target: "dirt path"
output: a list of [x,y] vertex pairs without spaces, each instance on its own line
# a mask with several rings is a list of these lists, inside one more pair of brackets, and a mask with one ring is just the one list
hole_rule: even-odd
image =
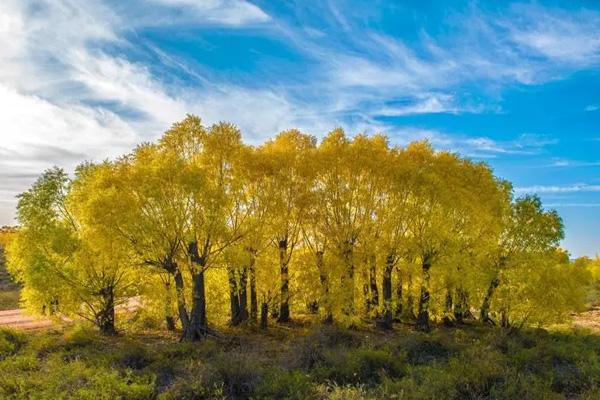
[[0,329],[5,327],[23,330],[32,330],[52,327],[56,324],[52,321],[47,319],[41,319],[32,317],[24,313],[24,311],[20,309],[16,309],[12,310],[0,311]]

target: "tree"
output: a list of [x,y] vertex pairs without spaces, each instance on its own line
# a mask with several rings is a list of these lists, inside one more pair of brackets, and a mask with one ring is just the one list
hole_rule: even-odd
[[289,130],[281,133],[261,147],[260,153],[264,160],[266,169],[263,190],[270,200],[270,205],[266,218],[272,243],[276,246],[279,260],[280,290],[278,321],[287,323],[290,319],[290,275],[289,268],[294,251],[300,243],[301,237],[301,222],[306,216],[306,211],[309,207],[310,190],[313,186],[313,170],[312,160],[316,142],[315,138],[295,130]]
[[[541,200],[536,196],[526,196],[516,200],[500,222],[502,227],[502,233],[498,245],[491,253],[491,262],[493,275],[483,301],[480,311],[481,321],[493,323],[489,315],[493,296],[496,290],[503,283],[508,286],[516,274],[520,279],[527,278],[531,267],[535,265],[538,258],[554,252],[558,247],[560,241],[564,235],[562,220],[555,210],[547,211],[543,209]],[[508,325],[508,309],[502,306],[500,312],[504,325]]]
[[115,309],[136,294],[135,270],[129,261],[130,257],[119,241],[105,232],[89,218],[88,209],[94,206],[93,192],[88,187],[103,171],[105,165],[84,165],[78,168],[75,181],[71,181],[63,170],[55,168],[47,171],[36,181],[31,189],[21,195],[18,204],[18,219],[21,226],[16,238],[9,248],[9,269],[25,286],[23,293],[25,303],[32,311],[58,313],[69,315],[75,314],[92,321],[106,334],[115,334]]

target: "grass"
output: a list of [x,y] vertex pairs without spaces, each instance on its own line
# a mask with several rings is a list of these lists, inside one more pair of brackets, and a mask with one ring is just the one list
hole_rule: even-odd
[[498,329],[476,326],[452,329],[440,328],[427,335],[402,328],[393,333],[383,333],[367,328],[352,330],[333,327],[316,327],[272,328],[266,335],[249,330],[233,330],[199,343],[179,343],[176,337],[159,332],[134,333],[107,339],[85,326],[27,334],[0,329],[0,399],[352,399],[600,399],[600,337],[585,331],[560,331],[531,330],[509,333]]
[[8,289],[6,290],[0,290],[0,311],[7,310],[15,309],[19,307],[19,289]]

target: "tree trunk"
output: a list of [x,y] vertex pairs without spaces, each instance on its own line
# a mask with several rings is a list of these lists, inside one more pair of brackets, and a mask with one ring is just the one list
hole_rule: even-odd
[[287,250],[288,244],[287,239],[281,239],[278,243],[280,266],[280,273],[281,287],[280,296],[281,294],[278,322],[283,323],[290,321],[289,292],[289,274],[288,267]]
[[454,317],[456,322],[460,324],[464,323],[465,319],[470,317],[469,302],[469,295],[467,291],[462,287],[456,288],[456,301],[454,307]]
[[254,249],[250,249],[250,259],[248,271],[249,276],[250,296],[250,316],[251,320],[255,322],[257,321],[258,311],[257,297],[256,284],[255,265],[256,259],[256,252]]
[[348,240],[344,243],[344,247],[342,251],[343,258],[346,269],[346,274],[343,273],[341,279],[341,284],[343,292],[342,294],[343,298],[342,312],[347,316],[353,316],[355,308],[354,303],[354,292],[355,286],[354,271],[355,269],[353,257],[353,245],[352,241]]
[[501,312],[501,327],[504,328],[510,328],[510,321],[508,315],[508,313],[504,308]]
[[268,325],[268,316],[269,310],[268,303],[264,302],[261,305],[260,324],[260,328],[263,329],[267,329]]
[[445,302],[444,313],[443,321],[446,326],[451,326],[454,324],[453,313],[453,291],[451,287],[447,287],[446,292]]
[[406,308],[404,312],[404,314],[408,319],[413,320],[415,319],[414,308],[413,280],[412,275],[410,272],[408,275],[407,291],[408,291],[407,295],[407,299]]
[[494,324],[493,320],[489,316],[491,305],[491,301],[494,293],[500,283],[499,277],[495,277],[491,282],[483,301],[480,311],[480,318],[481,322],[486,323]]
[[164,308],[165,315],[166,329],[169,331],[174,331],[176,327],[175,324],[175,318],[173,314],[173,303],[171,287],[170,277],[167,277],[167,281],[165,283],[165,310]]
[[185,341],[193,341],[198,340],[205,336],[208,330],[206,315],[206,303],[204,277],[204,271],[202,268],[199,272],[192,274],[193,288],[193,300],[189,326],[187,331],[185,333]]
[[228,277],[230,297],[230,325],[237,325],[239,320],[240,313],[239,292],[237,285],[237,280],[235,274],[235,269],[232,267],[228,267]]
[[188,328],[184,333],[183,340],[190,341],[198,340],[205,336],[208,330],[206,314],[205,277],[206,260],[204,256],[199,256],[197,242],[193,242],[188,245],[188,250],[192,264],[192,308]]
[[323,251],[316,251],[316,262],[319,273],[320,282],[321,286],[321,299],[320,301],[325,311],[325,315],[323,319],[323,323],[329,324],[333,322],[333,317],[331,301],[330,296],[329,282],[327,274],[325,270],[324,261],[324,255]]
[[249,317],[248,311],[247,290],[247,285],[248,269],[247,267],[243,267],[240,272],[239,293],[239,303],[240,307],[239,320],[240,323],[246,321]]
[[373,253],[369,259],[370,264],[369,273],[370,285],[371,301],[371,305],[372,309],[376,310],[376,313],[378,313],[379,301],[379,293],[377,283],[377,272],[376,257]]
[[392,273],[394,265],[395,257],[392,253],[386,257],[386,264],[383,271],[382,289],[383,297],[384,308],[382,317],[381,322],[381,327],[385,329],[392,329],[393,325],[392,304]]
[[370,287],[369,276],[369,272],[365,264],[361,270],[362,286],[363,292],[364,310],[366,318],[370,316],[372,308],[371,306]]
[[427,255],[423,257],[422,264],[422,280],[421,284],[420,295],[416,325],[416,329],[425,332],[430,332],[429,307],[429,302],[430,298],[429,287],[430,277],[431,259]]
[[403,309],[403,286],[402,273],[398,265],[396,268],[396,299],[395,308],[394,312],[396,321],[399,321],[402,315]]
[[104,335],[116,335],[115,320],[114,290],[113,286],[108,286],[100,290],[100,294],[102,298],[102,308],[96,316],[97,323],[100,330]]
[[180,322],[181,320],[183,332],[187,331],[189,327],[189,316],[187,311],[186,300],[185,302],[184,283],[183,278],[179,269],[175,265],[174,274],[174,279],[176,287],[176,296],[177,306]]

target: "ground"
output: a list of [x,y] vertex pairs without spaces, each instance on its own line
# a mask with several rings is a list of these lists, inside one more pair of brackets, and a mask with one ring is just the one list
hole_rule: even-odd
[[588,329],[575,328],[537,329],[514,332],[474,324],[455,328],[438,327],[430,334],[416,333],[407,325],[399,325],[394,332],[382,332],[367,326],[355,329],[296,324],[261,332],[251,327],[221,330],[218,334],[199,343],[180,343],[177,336],[157,330],[131,329],[115,337],[102,337],[89,327],[75,325],[26,333],[0,329],[0,399],[227,399],[514,399],[600,399],[600,336]]

